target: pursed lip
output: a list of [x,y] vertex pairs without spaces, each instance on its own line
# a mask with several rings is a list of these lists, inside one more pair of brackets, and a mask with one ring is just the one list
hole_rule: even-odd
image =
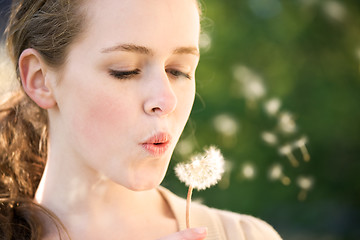
[[171,135],[165,132],[160,132],[155,134],[146,140],[142,143],[141,144],[144,149],[152,155],[155,156],[159,156],[165,153],[169,147],[171,142]]

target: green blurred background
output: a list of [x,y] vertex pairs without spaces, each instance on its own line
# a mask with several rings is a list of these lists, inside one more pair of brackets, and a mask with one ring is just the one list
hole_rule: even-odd
[[[197,85],[198,95],[191,118],[171,164],[187,159],[190,152],[201,151],[204,146],[216,144],[230,163],[223,181],[217,186],[201,192],[194,192],[194,199],[199,198],[207,205],[257,216],[271,223],[285,239],[314,239],[331,240],[360,239],[360,1],[282,0],[205,0],[203,8],[204,12],[201,61],[197,73]],[[173,171],[169,172],[163,184],[182,196],[186,196],[186,187],[175,178]],[[305,145],[310,155],[310,161],[305,161],[299,145],[293,144],[305,136],[308,140]],[[300,165],[295,168],[288,159],[290,153]],[[288,145],[287,155],[282,155],[279,150]]]
[[[173,168],[177,162],[187,160],[192,153],[202,151],[203,146],[216,145],[221,149],[227,161],[227,170],[221,182],[213,188],[193,194],[193,198],[210,206],[252,215],[262,218],[275,227],[284,239],[295,240],[301,239],[340,240],[360,239],[360,45],[360,0],[335,1],[330,0],[207,0],[203,4],[203,32],[201,36],[201,59],[197,74],[197,96],[191,117],[177,148],[163,185],[182,196],[186,196],[187,188],[175,178]],[[0,1],[2,13],[10,1]],[[0,23],[4,24],[6,17],[3,13]],[[298,166],[290,163],[297,160]],[[307,151],[311,157],[307,162]]]

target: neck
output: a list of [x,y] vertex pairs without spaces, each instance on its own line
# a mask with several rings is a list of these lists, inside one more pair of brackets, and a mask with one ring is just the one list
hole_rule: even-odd
[[94,170],[83,166],[73,159],[57,153],[52,155],[50,151],[45,171],[35,196],[35,201],[49,209],[59,218],[69,232],[71,236],[76,236],[76,232],[84,234],[85,231],[91,236],[89,229],[98,232],[104,232],[104,230],[125,228],[129,229],[139,223],[139,219],[145,223],[157,218],[161,216],[169,219],[174,218],[170,209],[166,202],[156,189],[145,191],[132,191],[108,179]]

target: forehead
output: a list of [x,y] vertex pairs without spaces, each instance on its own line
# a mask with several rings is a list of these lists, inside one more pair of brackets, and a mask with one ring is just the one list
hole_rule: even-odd
[[93,0],[87,2],[85,8],[87,19],[87,25],[85,33],[86,38],[93,40],[93,47],[102,44],[99,47],[109,46],[120,43],[132,43],[147,46],[154,48],[159,47],[163,48],[170,45],[183,46],[191,46],[198,45],[198,38],[200,30],[199,15],[196,0]]

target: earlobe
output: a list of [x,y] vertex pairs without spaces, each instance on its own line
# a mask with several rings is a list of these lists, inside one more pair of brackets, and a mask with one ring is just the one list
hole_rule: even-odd
[[56,105],[56,103],[51,86],[51,82],[47,78],[46,74],[47,66],[43,61],[40,55],[36,50],[30,48],[23,51],[19,59],[19,69],[22,85],[24,90],[31,99],[38,105],[42,108],[47,109],[51,108]]

